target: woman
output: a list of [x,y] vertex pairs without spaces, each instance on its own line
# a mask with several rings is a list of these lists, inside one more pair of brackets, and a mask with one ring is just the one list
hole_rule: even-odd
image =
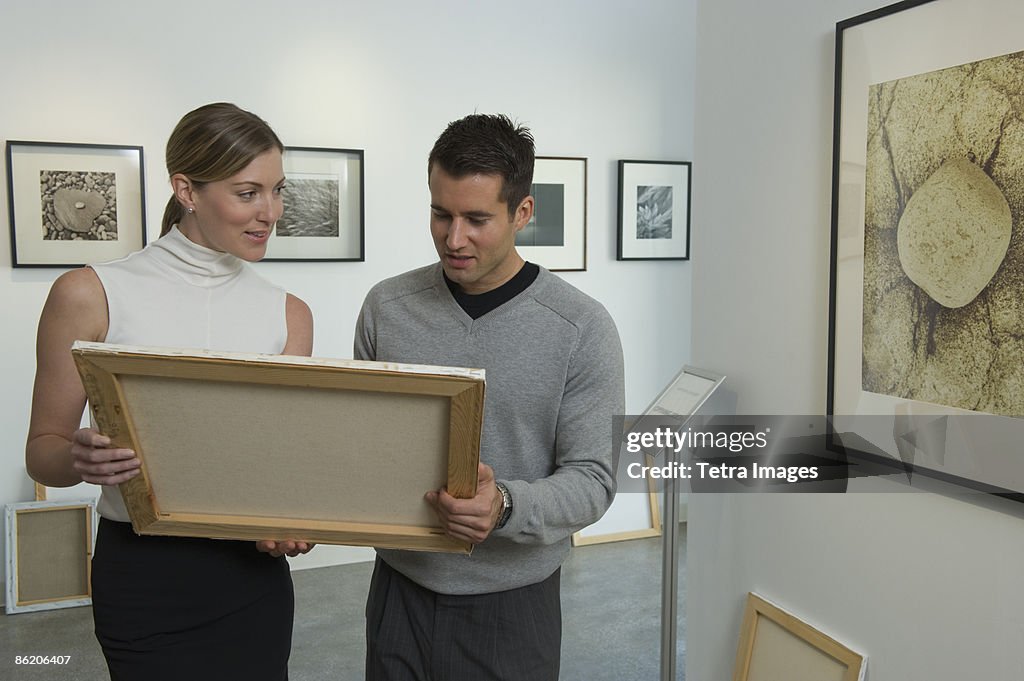
[[306,303],[261,279],[247,264],[263,258],[273,225],[282,213],[283,145],[265,121],[229,103],[205,105],[183,117],[167,141],[166,160],[173,194],[165,210],[160,239],[122,260],[66,272],[55,281],[42,312],[37,339],[37,368],[26,457],[31,477],[48,486],[69,486],[83,481],[103,486],[98,507],[101,516],[92,569],[94,625],[113,679],[175,679],[202,678],[287,679],[294,597],[285,553],[293,555],[311,548],[302,542],[238,542],[134,535],[117,484],[138,475],[140,463],[131,450],[111,448],[109,439],[91,428],[78,429],[86,398],[69,350],[74,340],[309,356],[312,348],[312,318]]

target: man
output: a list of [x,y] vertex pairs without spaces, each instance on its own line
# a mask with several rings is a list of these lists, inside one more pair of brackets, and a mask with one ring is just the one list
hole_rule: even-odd
[[434,145],[428,160],[432,236],[441,262],[380,282],[368,293],[357,323],[354,354],[357,359],[485,368],[487,383],[478,488],[474,499],[455,499],[443,489],[425,493],[449,535],[477,544],[471,556],[379,549],[367,603],[367,679],[408,679],[446,681],[493,679],[557,680],[559,670],[561,631],[559,568],[569,551],[571,533],[599,519],[613,499],[615,466],[612,444],[612,416],[623,412],[622,349],[614,323],[602,305],[537,265],[524,262],[515,249],[515,236],[533,216],[534,200],[530,195],[534,163],[533,135],[504,116],[475,114],[451,123]]

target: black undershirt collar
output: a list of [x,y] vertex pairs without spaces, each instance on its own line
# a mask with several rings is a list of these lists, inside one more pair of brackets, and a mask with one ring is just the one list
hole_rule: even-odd
[[442,272],[445,282],[459,306],[474,320],[479,318],[509,301],[527,289],[536,279],[539,274],[539,266],[532,263],[526,262],[513,278],[495,289],[479,294],[469,294],[462,291],[458,284],[452,281]]

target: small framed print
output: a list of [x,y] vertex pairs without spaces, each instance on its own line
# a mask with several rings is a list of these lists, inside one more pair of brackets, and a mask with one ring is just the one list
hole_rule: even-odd
[[758,679],[786,679],[790,681],[819,681],[826,679],[837,681],[861,681],[866,677],[867,663],[865,656],[849,648],[825,633],[753,592],[749,592],[744,611],[733,677],[733,681],[754,681]]
[[268,244],[265,261],[364,261],[364,150],[299,147],[287,147],[284,154],[286,185],[284,192],[284,211]]
[[553,271],[586,271],[586,202],[587,158],[565,157],[536,157],[532,194],[535,202],[533,219],[516,235],[516,248],[523,258]]
[[7,614],[87,605],[91,603],[91,567],[96,519],[95,501],[42,501],[8,504],[5,509],[7,582],[5,610]]
[[689,260],[689,243],[691,162],[673,162],[621,160],[618,165],[618,185],[619,203],[617,260]]
[[47,142],[7,141],[6,158],[12,263],[12,267],[54,267],[69,268],[123,257],[142,248],[146,243],[146,228],[143,151],[141,146],[100,145]]

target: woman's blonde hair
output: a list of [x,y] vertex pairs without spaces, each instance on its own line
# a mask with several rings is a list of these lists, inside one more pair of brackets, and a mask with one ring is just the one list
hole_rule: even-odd
[[[191,111],[180,120],[168,139],[166,150],[166,163],[168,175],[182,174],[190,179],[194,187],[200,188],[207,183],[225,179],[242,170],[259,155],[274,148],[284,152],[283,144],[267,123],[254,114],[229,103],[211,103]],[[173,194],[166,206],[162,221],[160,237],[168,233],[173,225],[179,223],[184,215],[184,208]]]

